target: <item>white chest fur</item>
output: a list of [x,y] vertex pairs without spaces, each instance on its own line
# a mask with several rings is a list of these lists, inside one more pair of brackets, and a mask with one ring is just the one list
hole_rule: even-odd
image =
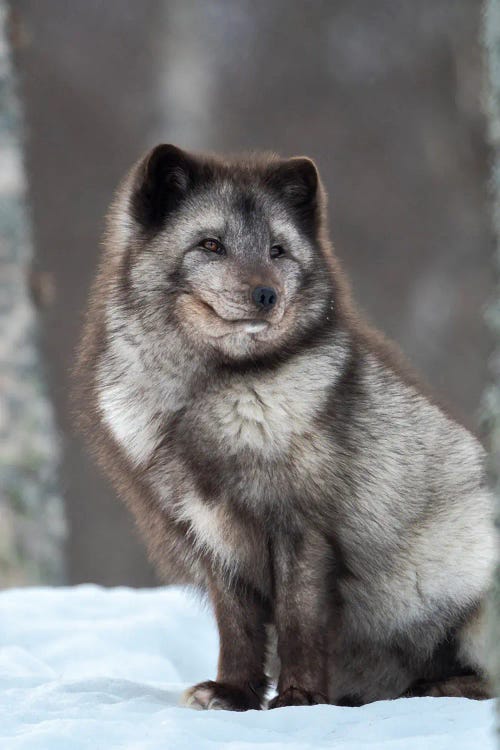
[[228,451],[233,452],[250,449],[258,452],[277,453],[287,449],[293,436],[305,433],[311,429],[313,417],[324,407],[328,389],[335,379],[335,370],[328,355],[317,355],[313,362],[305,356],[282,366],[278,371],[234,380],[222,390],[217,389],[207,396],[204,408],[210,429],[216,428],[218,438],[223,441]]
[[[223,382],[215,382],[193,399],[186,396],[191,375],[189,363],[183,362],[183,367],[165,362],[161,369],[147,368],[137,348],[118,335],[112,341],[100,364],[98,398],[104,422],[134,465],[141,466],[148,462],[162,438],[162,431],[171,415],[184,407],[194,412],[197,424],[206,434],[207,444],[218,443],[223,450],[233,453],[250,450],[271,456],[287,450],[294,435],[305,434],[312,429],[314,416],[324,407],[328,392],[342,368],[345,352],[342,346],[337,345],[333,361],[331,350],[317,351],[312,357],[309,353],[294,358],[276,370],[243,376],[235,376]],[[177,361],[181,355],[178,351],[172,361]]]

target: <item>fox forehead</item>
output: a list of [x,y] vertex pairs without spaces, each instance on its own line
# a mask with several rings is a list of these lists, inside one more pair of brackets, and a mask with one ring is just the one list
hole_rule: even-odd
[[214,237],[244,247],[250,242],[265,245],[272,243],[285,243],[293,247],[299,255],[309,244],[285,206],[264,191],[252,186],[240,187],[226,181],[221,184],[206,187],[203,191],[196,191],[190,194],[168,222],[157,238],[160,243],[166,238],[174,239],[176,245],[186,248],[203,237]]

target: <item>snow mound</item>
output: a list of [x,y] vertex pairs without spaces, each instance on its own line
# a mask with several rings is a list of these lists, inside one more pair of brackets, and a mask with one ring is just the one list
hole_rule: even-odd
[[449,750],[495,750],[493,701],[479,702],[457,699],[416,698],[381,702],[358,708],[324,706],[287,708],[270,711],[235,713],[222,711],[198,712],[177,706],[181,691],[194,682],[215,677],[218,639],[211,614],[194,597],[175,587],[150,590],[108,589],[87,585],[73,588],[39,588],[10,590],[0,593],[0,749],[5,750],[107,750],[114,747],[135,750],[245,750],[250,748],[300,750],[327,748],[346,750]]

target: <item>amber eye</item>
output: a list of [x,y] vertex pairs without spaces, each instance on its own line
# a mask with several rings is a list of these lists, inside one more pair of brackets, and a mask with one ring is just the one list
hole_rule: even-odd
[[286,254],[285,253],[285,249],[281,246],[279,245],[275,245],[271,247],[270,252],[270,257],[273,259],[281,257]]
[[221,255],[225,252],[224,246],[217,240],[212,238],[208,238],[201,241],[199,245],[202,249],[206,250],[209,252]]

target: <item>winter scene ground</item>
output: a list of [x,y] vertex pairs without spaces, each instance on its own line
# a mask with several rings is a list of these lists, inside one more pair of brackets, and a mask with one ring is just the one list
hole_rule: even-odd
[[207,606],[179,588],[136,590],[123,588],[105,589],[92,585],[69,588],[29,588],[8,590],[0,593],[0,749],[5,750],[108,750],[115,747],[136,750],[242,750],[248,748],[306,750],[314,748],[416,750],[464,750],[469,748],[494,749],[494,702],[478,702],[461,699],[419,698],[380,702],[360,708],[341,708],[332,706],[298,707],[242,713],[219,711],[199,712],[177,706],[182,690],[194,682],[215,677],[217,654],[217,631]]

